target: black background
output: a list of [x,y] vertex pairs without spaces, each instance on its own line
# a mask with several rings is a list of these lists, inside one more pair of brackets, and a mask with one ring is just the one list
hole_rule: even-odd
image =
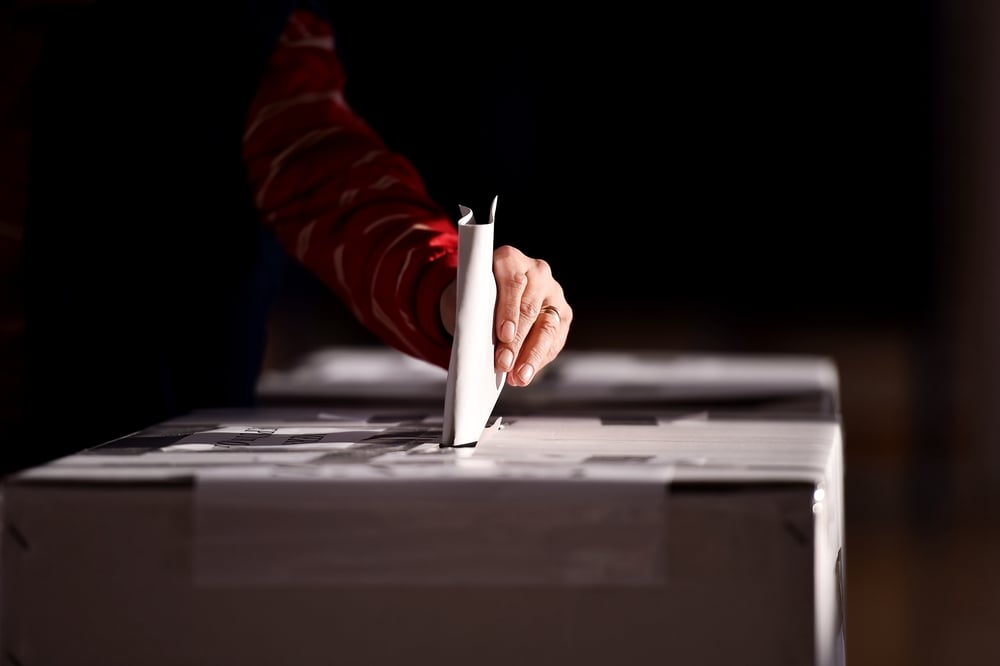
[[334,27],[348,78],[347,101],[422,170],[432,194],[453,212],[461,202],[486,215],[491,196],[499,194],[497,239],[549,260],[573,303],[696,307],[755,317],[869,317],[912,320],[925,316],[940,259],[935,246],[942,111],[936,68],[941,39],[933,1],[846,3],[672,3],[662,8],[617,4],[551,14],[515,6],[435,12],[419,4],[382,16],[358,6],[334,9]]

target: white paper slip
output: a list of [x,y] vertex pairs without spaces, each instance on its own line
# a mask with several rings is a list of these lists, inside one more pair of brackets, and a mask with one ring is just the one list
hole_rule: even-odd
[[446,385],[442,446],[467,446],[476,444],[483,432],[495,406],[506,379],[506,373],[494,371],[494,313],[497,290],[492,268],[494,241],[494,225],[497,199],[493,198],[488,223],[477,223],[472,210],[465,206],[460,206],[462,216],[459,221],[459,254],[457,284],[456,325]]

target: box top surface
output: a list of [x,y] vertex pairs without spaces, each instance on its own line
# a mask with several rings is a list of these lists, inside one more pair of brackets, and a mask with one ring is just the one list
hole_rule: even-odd
[[820,481],[829,473],[831,461],[840,455],[840,425],[829,419],[756,419],[712,418],[707,413],[669,414],[618,412],[605,415],[495,417],[475,447],[441,447],[441,414],[411,411],[289,408],[271,408],[198,411],[17,474],[7,482],[147,482],[184,480],[298,478],[311,480],[426,481],[472,480],[620,480],[664,482],[672,480],[713,481]]

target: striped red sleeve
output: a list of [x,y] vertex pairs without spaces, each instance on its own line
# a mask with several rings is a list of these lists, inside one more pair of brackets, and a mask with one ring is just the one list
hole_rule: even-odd
[[343,97],[344,73],[336,54],[330,25],[308,11],[293,12],[270,58],[249,113],[243,140],[243,155],[262,222],[274,230],[287,250],[348,304],[356,317],[387,344],[407,354],[447,368],[452,342],[440,322],[439,299],[444,287],[456,277],[458,250],[457,226],[429,196],[420,175],[404,157],[389,150],[379,136],[349,108]]

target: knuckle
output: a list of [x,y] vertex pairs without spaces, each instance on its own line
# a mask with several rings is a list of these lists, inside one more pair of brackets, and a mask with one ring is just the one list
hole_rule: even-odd
[[534,300],[526,299],[522,299],[520,306],[520,312],[522,317],[533,320],[537,319],[539,315],[541,307],[541,303]]
[[498,261],[505,261],[517,256],[521,253],[517,249],[509,245],[501,245],[494,250],[494,259]]
[[535,272],[540,274],[545,277],[551,277],[552,273],[552,269],[550,264],[546,260],[542,259],[535,259],[534,264],[532,270]]
[[550,316],[546,316],[537,320],[536,324],[539,328],[541,333],[548,335],[554,336],[558,335],[559,329],[559,324],[560,320]]
[[511,288],[522,292],[528,281],[528,276],[524,273],[516,272],[506,276],[503,281]]

